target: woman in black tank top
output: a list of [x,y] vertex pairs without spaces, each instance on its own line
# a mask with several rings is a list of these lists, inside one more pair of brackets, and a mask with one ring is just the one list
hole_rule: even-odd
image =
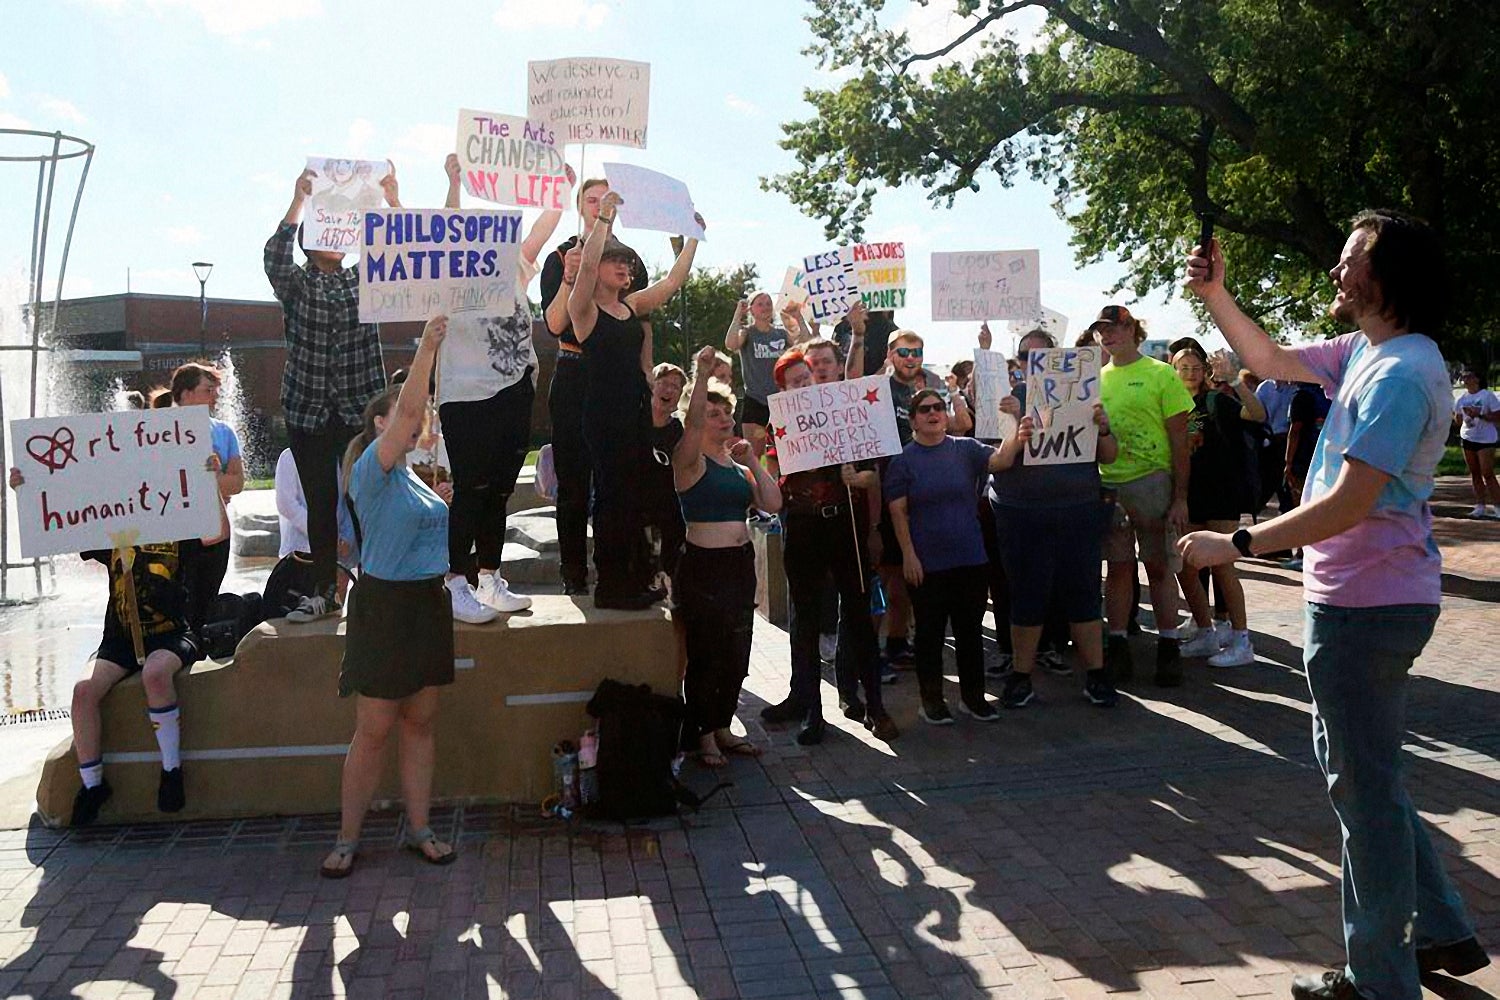
[[609,235],[621,198],[612,191],[605,198],[586,240],[576,282],[567,301],[573,334],[581,345],[587,362],[583,408],[583,430],[595,476],[593,506],[595,558],[598,575],[594,596],[595,607],[628,610],[645,609],[665,595],[650,588],[649,565],[639,558],[643,547],[644,511],[634,487],[649,460],[646,447],[648,430],[647,375],[652,366],[652,343],[641,319],[667,302],[682,285],[691,268],[698,240],[688,239],[667,277],[640,291],[630,292],[633,252]]

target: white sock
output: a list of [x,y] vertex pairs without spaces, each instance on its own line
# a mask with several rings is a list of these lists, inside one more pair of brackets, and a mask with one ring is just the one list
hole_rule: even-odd
[[1233,641],[1238,644],[1249,645],[1250,642],[1248,629],[1233,630],[1232,637]]
[[1171,628],[1169,629],[1160,629],[1158,633],[1160,638],[1169,639],[1175,639],[1179,638],[1179,630],[1176,628]]
[[181,767],[180,742],[180,710],[178,705],[174,704],[165,708],[148,708],[149,715],[161,753],[163,770],[175,770]]
[[88,762],[80,762],[78,770],[85,788],[97,788],[103,782],[103,769],[102,758],[98,758]]

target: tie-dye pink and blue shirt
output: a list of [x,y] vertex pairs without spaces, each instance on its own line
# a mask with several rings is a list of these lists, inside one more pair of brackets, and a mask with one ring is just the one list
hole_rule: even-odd
[[1294,349],[1302,363],[1323,383],[1333,400],[1305,481],[1303,504],[1331,491],[1348,456],[1391,476],[1370,515],[1352,528],[1304,549],[1304,589],[1309,602],[1348,607],[1441,603],[1441,557],[1431,532],[1431,514],[1427,503],[1449,431],[1452,392],[1447,366],[1435,342],[1422,334],[1406,334],[1373,346],[1361,332]]

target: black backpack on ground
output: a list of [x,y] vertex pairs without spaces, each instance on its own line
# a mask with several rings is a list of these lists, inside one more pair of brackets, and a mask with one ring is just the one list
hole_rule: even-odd
[[279,561],[268,576],[263,593],[266,619],[284,617],[297,607],[303,597],[311,594],[314,586],[314,572],[311,557],[297,552],[291,552]]
[[205,622],[199,631],[203,654],[216,659],[232,656],[242,638],[259,624],[266,620],[262,595],[252,592],[242,594],[220,593],[210,605]]
[[671,767],[678,751],[685,707],[680,697],[654,694],[649,685],[627,685],[607,678],[601,682],[585,708],[597,721],[598,749],[596,766],[597,799],[589,808],[590,819],[625,820],[673,815],[681,804],[693,810],[730,783],[721,783],[702,797],[679,783]]

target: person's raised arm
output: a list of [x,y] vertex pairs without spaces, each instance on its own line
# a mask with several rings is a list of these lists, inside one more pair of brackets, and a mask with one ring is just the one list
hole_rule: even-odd
[[461,166],[456,153],[449,153],[444,162],[444,168],[448,182],[447,193],[444,207],[448,209],[459,209],[461,205]]
[[296,265],[293,253],[297,226],[301,219],[305,203],[312,191],[312,182],[315,172],[306,168],[296,181],[291,202],[278,228],[265,245],[263,267],[277,300],[285,304],[293,300],[302,290],[306,280],[306,273]]
[[[638,315],[645,316],[664,305],[683,285],[690,274],[698,243],[697,238],[687,238],[670,271],[663,278],[644,289],[627,296],[626,301]],[[700,225],[706,227],[700,215],[695,217]]]
[[[576,282],[577,274],[581,262],[582,248],[576,245],[567,251],[558,255],[562,272],[559,286],[547,304],[544,316],[548,330],[554,336],[559,337],[569,330],[571,323],[568,310],[571,292]],[[545,295],[546,280],[544,276],[543,289]]]
[[1187,263],[1187,276],[1184,287],[1202,300],[1211,317],[1230,345],[1250,370],[1262,377],[1304,382],[1320,381],[1293,352],[1281,347],[1257,324],[1243,312],[1225,286],[1225,261],[1217,239],[1213,239],[1209,248],[1196,246]]
[[849,310],[845,319],[850,331],[850,345],[845,367],[845,379],[855,379],[865,376],[865,341],[867,312],[863,302],[856,302]]
[[813,332],[807,325],[804,319],[800,305],[789,300],[781,315],[784,327],[788,331],[790,344],[795,346],[813,338]]
[[594,224],[583,246],[575,282],[568,294],[568,316],[576,339],[582,344],[592,333],[599,314],[594,298],[600,260],[619,206],[623,201],[616,192],[611,191],[604,197]]
[[394,164],[392,162],[388,173],[381,178],[379,183],[388,206],[392,208],[400,208],[399,184],[396,177]]
[[649,384],[654,367],[654,348],[653,344],[654,334],[652,323],[646,319],[642,319],[641,324],[643,335],[639,358],[639,364]]
[[1033,436],[1034,424],[1030,415],[1020,419],[1016,433],[999,446],[992,449],[987,464],[987,471],[992,473],[1002,471],[1012,467],[1026,442]]
[[725,334],[724,343],[725,350],[731,354],[735,354],[742,349],[748,336],[748,332],[744,323],[744,319],[748,304],[747,299],[741,298],[737,303]]
[[401,388],[396,404],[392,409],[385,428],[376,442],[377,458],[383,471],[388,472],[407,454],[414,436],[422,429],[428,406],[430,381],[437,352],[446,334],[448,320],[446,316],[437,316],[427,322],[406,379]]
[[704,427],[710,378],[708,374],[717,362],[717,351],[711,345],[702,347],[695,358],[694,371],[698,374],[693,383],[684,419],[684,432],[674,449],[672,459],[675,479],[679,489],[686,489],[700,477],[702,470],[702,432]]

